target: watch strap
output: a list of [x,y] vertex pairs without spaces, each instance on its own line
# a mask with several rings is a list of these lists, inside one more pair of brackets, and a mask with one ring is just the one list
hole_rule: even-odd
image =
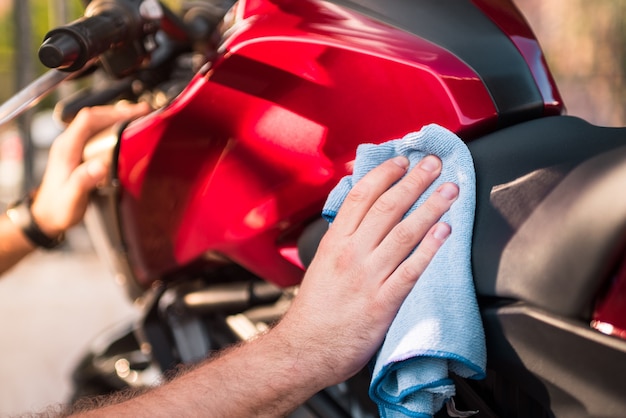
[[9,206],[6,212],[7,216],[16,226],[20,228],[23,233],[30,242],[36,246],[47,249],[53,249],[62,243],[65,237],[63,233],[55,237],[50,237],[43,232],[32,216],[31,207],[33,199],[31,194]]

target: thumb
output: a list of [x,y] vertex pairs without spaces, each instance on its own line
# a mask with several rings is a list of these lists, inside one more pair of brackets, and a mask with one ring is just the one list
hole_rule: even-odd
[[104,180],[108,171],[107,165],[99,159],[92,159],[78,166],[70,176],[68,183],[68,185],[72,193],[80,200],[88,194],[96,185]]

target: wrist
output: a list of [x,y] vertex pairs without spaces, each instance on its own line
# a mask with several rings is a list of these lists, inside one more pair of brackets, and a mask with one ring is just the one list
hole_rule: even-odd
[[64,241],[64,235],[63,231],[51,231],[50,229],[42,228],[37,218],[33,214],[32,206],[33,200],[33,195],[29,194],[24,198],[10,205],[6,211],[6,215],[13,224],[20,229],[23,234],[33,246],[49,249],[55,248]]
[[[333,361],[327,358],[326,348],[327,344],[318,340],[318,336],[306,336],[299,332],[298,327],[290,326],[282,322],[274,327],[268,334],[262,337],[269,346],[274,348],[279,357],[278,361],[283,363],[283,369],[288,371],[288,379],[292,385],[294,381],[302,382],[309,391],[311,395],[329,386],[339,383],[342,379],[337,379],[333,365]],[[276,347],[281,347],[277,351]]]
[[53,219],[54,217],[50,215],[50,210],[46,206],[46,204],[41,202],[41,198],[39,198],[38,193],[32,193],[30,196],[30,211],[33,221],[45,235],[52,238],[57,237],[63,237],[65,233],[65,229],[56,225]]

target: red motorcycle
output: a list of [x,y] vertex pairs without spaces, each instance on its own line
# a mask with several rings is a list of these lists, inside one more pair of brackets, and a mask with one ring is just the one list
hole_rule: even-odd
[[[111,344],[88,354],[75,371],[76,397],[149,384],[177,364],[194,362],[238,340],[250,338],[282,316],[327,225],[319,216],[327,194],[350,169],[359,142],[382,143],[434,122],[456,133],[468,144],[476,169],[477,202],[472,251],[473,273],[488,346],[487,379],[476,381],[455,378],[458,405],[486,417],[623,416],[626,406],[626,270],[626,200],[620,191],[626,174],[626,128],[601,128],[565,114],[564,106],[536,39],[520,12],[510,0],[405,1],[401,0],[258,0],[185,2],[177,11],[153,0],[91,0],[82,19],[49,32],[39,54],[56,79],[94,77],[93,88],[59,104],[59,114],[68,120],[82,107],[124,99],[149,101],[157,111],[93,140],[94,147],[113,158],[110,181],[94,194],[86,220],[94,243],[132,299],[143,305],[143,319],[110,338]],[[317,394],[293,416],[377,416],[376,406],[367,398],[368,370],[349,381]]]

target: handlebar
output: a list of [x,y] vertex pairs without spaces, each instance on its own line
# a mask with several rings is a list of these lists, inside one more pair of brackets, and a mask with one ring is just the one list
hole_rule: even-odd
[[59,84],[75,75],[71,73],[54,70],[50,70],[24,88],[0,106],[0,126],[11,121],[18,116],[35,105],[44,97],[58,86]]
[[[39,51],[41,63],[52,69],[26,87],[0,106],[0,127],[33,106],[65,80],[81,77],[101,67],[110,75],[119,78],[118,82],[110,82],[106,88],[71,97],[60,102],[60,114],[65,121],[70,121],[81,107],[103,104],[123,97],[137,95],[133,81],[138,80],[148,88],[154,87],[170,76],[172,61],[192,43],[207,40],[226,11],[205,2],[195,2],[185,15],[185,19],[181,19],[157,0],[86,0],[85,16],[67,25],[56,28],[47,33]],[[166,53],[153,54],[157,46],[155,36],[160,29],[175,43],[161,49]],[[230,6],[235,1],[229,0]],[[160,38],[162,44],[167,42]]]
[[[137,40],[142,41],[147,36],[154,34],[158,30],[163,12],[160,3],[156,0],[93,0],[88,5],[85,12],[85,16],[67,25],[56,28],[47,33],[39,51],[39,58],[46,67],[72,72],[82,68],[110,49],[126,44],[131,44]],[[150,52],[145,50],[145,42],[139,42],[139,51],[134,47],[138,55],[146,55]]]

